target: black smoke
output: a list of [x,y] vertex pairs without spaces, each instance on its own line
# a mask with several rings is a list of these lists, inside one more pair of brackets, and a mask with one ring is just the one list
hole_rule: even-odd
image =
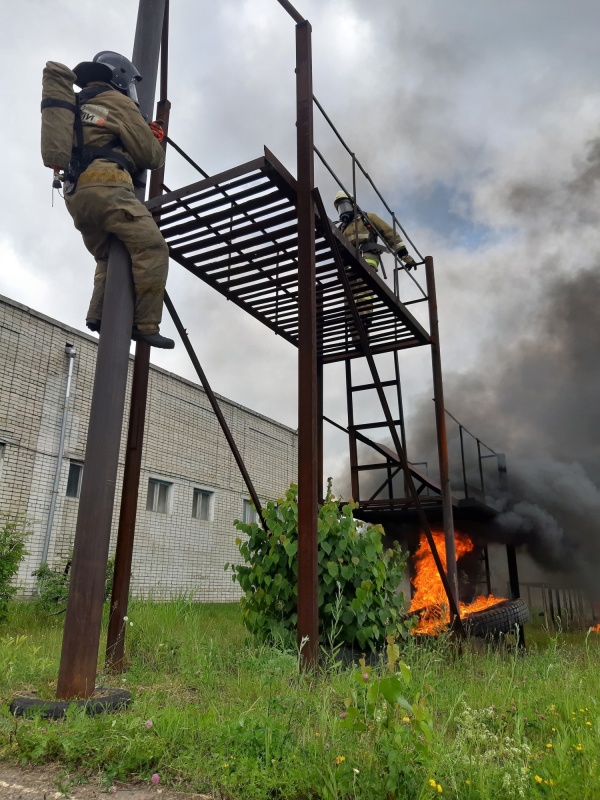
[[[495,524],[495,535],[525,548],[547,570],[579,577],[591,590],[597,590],[600,549],[600,251],[585,253],[585,264],[571,263],[568,271],[551,269],[547,253],[531,268],[548,268],[534,306],[514,318],[511,328],[497,330],[477,368],[467,374],[445,374],[445,402],[476,435],[496,449],[505,451],[508,459],[508,492],[496,492],[496,502],[500,511]],[[544,252],[543,244],[561,229],[593,242],[591,234],[600,224],[600,140],[588,143],[586,157],[573,162],[573,178],[554,186],[548,181],[515,183],[505,188],[504,203],[524,224],[528,252]],[[435,443],[430,426],[422,413],[413,420],[409,450],[420,458],[435,459]],[[458,445],[455,429],[451,429],[450,450],[455,465],[453,484],[460,487],[463,477],[456,468]]]
[[[488,479],[494,460],[486,463],[486,492],[500,513],[485,534],[494,541],[511,542],[529,553],[540,566],[597,591],[600,547],[600,235],[600,140],[580,144],[580,154],[572,159],[570,174],[560,182],[542,168],[532,178],[498,180],[494,201],[504,219],[513,220],[521,233],[522,263],[516,266],[536,279],[536,290],[524,304],[516,294],[514,309],[498,306],[497,318],[491,317],[489,331],[473,332],[486,342],[477,364],[467,372],[444,371],[445,404],[467,428],[496,450],[507,454],[508,491]],[[428,461],[430,473],[436,474],[437,454],[431,393],[420,398],[407,418],[408,454],[411,461]],[[458,427],[449,421],[448,429],[453,491],[459,495],[463,485]],[[375,490],[375,473],[362,473],[361,498]],[[468,483],[477,484],[478,476],[470,438],[464,438],[471,447]],[[493,293],[498,274],[489,277],[488,292]],[[441,310],[445,297],[438,295]]]

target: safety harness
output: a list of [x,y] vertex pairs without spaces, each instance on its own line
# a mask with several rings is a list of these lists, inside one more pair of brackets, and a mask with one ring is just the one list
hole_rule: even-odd
[[[378,255],[386,251],[386,248],[377,242],[377,233],[374,227],[368,218],[362,212],[358,211],[359,218],[361,219],[368,233],[368,239],[366,240],[357,242],[361,255],[369,253],[373,253],[377,255],[377,260],[369,261],[377,268],[379,261]],[[351,219],[346,226],[340,227],[340,231],[343,235],[353,224],[355,220]]]
[[[113,90],[102,87],[91,87],[84,89],[76,95],[75,105],[64,100],[50,98],[42,100],[41,108],[54,107],[64,108],[74,113],[74,131],[76,143],[72,151],[71,159],[64,175],[65,194],[71,194],[75,191],[79,177],[94,160],[101,159],[113,162],[131,174],[134,170],[131,161],[123,154],[116,152],[114,148],[124,146],[118,137],[110,144],[102,146],[84,145],[83,124],[81,114],[81,106],[101,94]],[[134,185],[139,184],[134,178]]]

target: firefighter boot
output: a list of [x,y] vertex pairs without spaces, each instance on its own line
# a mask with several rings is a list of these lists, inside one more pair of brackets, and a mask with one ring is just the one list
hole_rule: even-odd
[[135,341],[145,341],[151,346],[163,349],[174,349],[174,341],[171,339],[163,336],[157,331],[152,333],[148,333],[141,331],[136,327],[134,326],[132,330],[132,339]]

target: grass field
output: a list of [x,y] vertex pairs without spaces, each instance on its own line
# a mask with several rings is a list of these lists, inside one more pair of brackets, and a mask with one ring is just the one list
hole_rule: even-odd
[[447,640],[402,643],[394,668],[343,667],[331,658],[316,677],[300,673],[296,652],[257,646],[247,641],[237,606],[200,605],[180,600],[169,603],[132,602],[129,612],[127,651],[130,667],[123,676],[99,676],[98,684],[129,687],[135,700],[127,711],[91,717],[74,707],[63,722],[49,722],[40,718],[12,719],[7,708],[15,692],[37,690],[41,696],[53,697],[58,668],[63,618],[40,616],[32,604],[13,604],[8,621],[0,627],[0,760],[13,763],[59,763],[74,774],[85,769],[102,775],[108,790],[115,779],[160,776],[161,784],[235,800],[364,799],[449,797],[473,800],[512,800],[519,798],[600,799],[600,634],[549,634],[540,628],[527,630],[528,652],[464,646],[461,653]]

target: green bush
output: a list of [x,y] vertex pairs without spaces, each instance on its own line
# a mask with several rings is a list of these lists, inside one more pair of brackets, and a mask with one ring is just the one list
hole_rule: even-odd
[[25,546],[26,540],[31,533],[27,521],[20,515],[7,512],[0,512],[0,622],[6,618],[8,605],[18,588],[11,582],[17,572],[22,559],[27,553]]
[[[386,636],[406,633],[407,627],[403,620],[404,598],[398,590],[407,558],[398,548],[384,550],[382,542],[383,531],[380,526],[367,527],[353,518],[352,511],[356,504],[347,503],[341,509],[332,494],[330,480],[326,500],[319,510],[318,525],[318,595],[320,638],[323,643],[357,646],[362,650],[374,650],[384,645]],[[232,579],[239,584],[245,595],[241,600],[243,620],[247,629],[262,641],[272,641],[295,630],[297,622],[297,583],[298,517],[297,488],[293,483],[283,499],[268,503],[263,510],[268,534],[257,521],[249,525],[237,520],[233,523],[239,531],[247,535],[247,539],[235,539],[245,565],[225,565],[233,571]]]
[[[32,572],[32,576],[36,578],[38,593],[37,603],[42,611],[50,614],[63,612],[66,607],[69,589],[71,560],[73,555],[51,568],[43,561],[38,569]],[[107,562],[104,597],[105,601],[111,596],[114,573],[114,559],[110,558]]]

